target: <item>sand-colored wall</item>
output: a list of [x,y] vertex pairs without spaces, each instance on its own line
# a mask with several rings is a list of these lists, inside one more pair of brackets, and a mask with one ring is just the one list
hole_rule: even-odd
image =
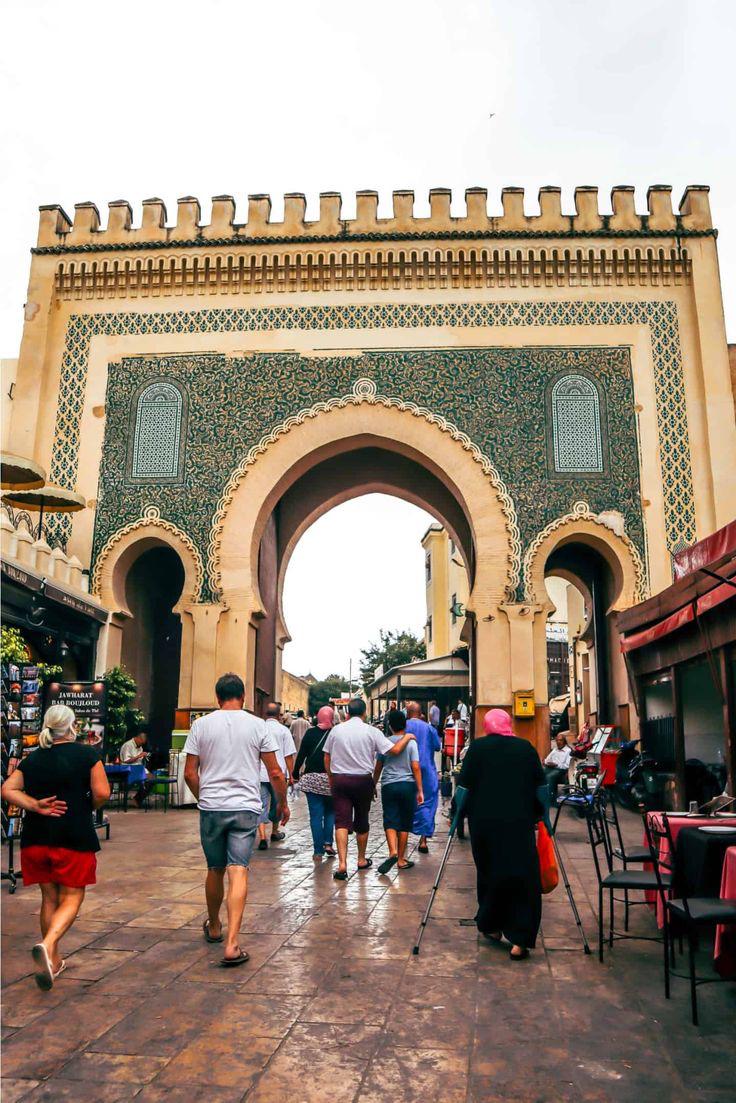
[[[630,349],[640,446],[640,472],[649,588],[654,593],[669,584],[674,525],[692,512],[688,539],[701,538],[736,515],[736,436],[732,381],[707,188],[688,188],[678,210],[673,212],[670,189],[650,188],[646,213],[635,210],[633,188],[613,189],[610,211],[604,210],[595,188],[576,189],[573,214],[565,214],[558,188],[539,192],[539,214],[530,214],[520,189],[504,189],[501,216],[489,215],[486,192],[471,188],[464,217],[451,218],[449,192],[433,190],[429,219],[414,218],[412,193],[395,192],[393,218],[377,219],[376,193],[360,193],[355,220],[342,220],[339,195],[321,196],[319,220],[307,224],[303,196],[287,196],[283,223],[271,223],[268,197],[250,197],[247,221],[239,224],[231,197],[217,197],[209,225],[201,225],[199,204],[189,197],[179,202],[175,224],[168,225],[162,202],[146,201],[138,227],[127,203],[112,203],[106,229],[92,204],[78,204],[72,223],[58,206],[42,209],[37,250],[33,256],[7,448],[32,458],[84,495],[89,507],[74,518],[68,550],[89,567],[103,438],[108,364],[127,356],[215,351],[227,354],[295,350],[307,356],[381,349],[603,345]],[[536,621],[543,622],[542,606],[528,618],[510,608],[477,625],[478,650],[492,657],[495,670],[483,674],[482,704],[508,704],[509,690],[534,686],[540,703],[544,698]],[[683,405],[691,481],[680,479],[681,498],[662,488],[672,430],[657,404],[668,385],[656,349],[663,339],[682,352],[682,378],[670,381]],[[69,370],[66,340],[73,318],[90,318],[88,370],[78,389],[79,409],[62,425],[57,417],[61,375]],[[218,328],[216,311],[322,307],[324,321],[305,328]],[[169,332],[140,332],[151,327],[109,324],[109,316],[146,317],[212,311],[212,324],[195,330],[171,325]],[[431,310],[464,305],[503,304],[505,322],[446,326]],[[408,323],[353,327],[333,320],[344,307],[401,307]],[[217,639],[232,632],[232,615],[216,613]],[[419,307],[427,312],[422,325],[411,324],[411,311]],[[252,655],[255,625],[243,629]],[[196,637],[185,643],[196,668]],[[225,647],[209,641],[215,664]],[[64,452],[76,454],[75,464],[60,464]]]

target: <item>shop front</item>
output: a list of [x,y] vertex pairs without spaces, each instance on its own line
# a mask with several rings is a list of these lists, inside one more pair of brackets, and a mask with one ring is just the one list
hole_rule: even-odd
[[618,626],[639,720],[642,751],[654,760],[661,771],[672,775],[674,807],[683,808],[694,800],[699,803],[725,789],[733,796],[736,774],[736,521],[674,557],[674,583],[656,596],[619,614]]
[[2,619],[4,624],[18,628],[30,650],[30,656],[33,661],[61,667],[64,680],[88,680],[94,676],[97,642],[101,626],[107,622],[107,611],[93,599],[8,560],[3,560],[1,565],[2,579]]

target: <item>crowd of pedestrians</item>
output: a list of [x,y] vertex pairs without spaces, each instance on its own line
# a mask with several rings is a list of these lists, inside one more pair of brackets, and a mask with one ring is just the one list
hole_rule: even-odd
[[[347,881],[349,837],[356,837],[356,870],[362,874],[374,865],[367,853],[370,810],[380,788],[388,855],[376,872],[409,871],[416,865],[407,854],[409,834],[419,835],[418,853],[428,853],[438,810],[439,780],[435,756],[444,748],[437,729],[439,709],[431,702],[426,720],[417,701],[388,709],[383,729],[366,722],[366,704],[361,698],[352,699],[342,720],[329,705],[320,709],[312,724],[299,714],[288,728],[282,721],[279,704],[269,704],[263,720],[244,709],[245,687],[240,676],[228,672],[215,684],[216,709],[193,722],[185,746],[184,780],[198,802],[200,838],[207,869],[204,888],[207,913],[202,932],[207,943],[222,943],[221,966],[234,969],[250,960],[239,939],[253,851],[283,841],[290,816],[288,790],[303,793],[308,804],[314,863],[335,857],[334,880]],[[47,711],[38,751],[24,759],[3,787],[2,797],[26,810],[20,857],[24,883],[41,885],[41,939],[32,949],[38,986],[49,990],[65,967],[59,941],[75,920],[88,885],[95,883],[97,836],[91,814],[109,798],[109,785],[98,751],[78,742],[74,713],[65,706],[54,706]],[[545,814],[549,791],[541,762],[530,743],[514,737],[509,715],[494,708],[485,715],[486,739],[470,743],[463,752],[454,807],[457,822],[467,815],[478,876],[477,928],[493,942],[505,937],[512,943],[511,958],[522,959],[535,944],[541,909],[539,876],[534,839],[535,823]],[[125,747],[126,761],[144,761],[145,740],[135,738]],[[461,721],[459,707],[449,722],[456,732]],[[547,766],[562,769],[556,757]]]

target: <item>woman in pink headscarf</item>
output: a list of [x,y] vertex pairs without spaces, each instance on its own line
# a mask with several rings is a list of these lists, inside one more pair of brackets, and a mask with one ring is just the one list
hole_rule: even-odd
[[525,959],[535,944],[541,917],[541,886],[535,834],[535,824],[545,816],[548,791],[542,766],[536,750],[527,740],[515,737],[510,716],[503,709],[488,710],[484,719],[485,737],[475,740],[464,758],[456,793],[457,806],[468,816],[474,862],[476,866],[478,907],[475,920],[479,930],[490,941],[501,943],[504,936],[510,944],[511,960]]
[[324,745],[334,725],[334,709],[330,706],[324,706],[318,712],[316,726],[308,729],[304,734],[294,766],[294,777],[299,778],[298,787],[307,797],[313,843],[313,862],[321,862],[323,856],[334,857],[336,853],[334,846],[334,810],[329,781],[324,768]]

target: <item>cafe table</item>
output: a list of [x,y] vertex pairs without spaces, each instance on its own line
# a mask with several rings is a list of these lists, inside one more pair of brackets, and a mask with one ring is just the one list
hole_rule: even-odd
[[[736,815],[706,816],[693,816],[686,813],[666,813],[673,843],[677,851],[680,832],[686,829],[717,826],[732,826],[736,832]],[[670,853],[669,844],[665,837],[658,840],[659,860],[665,873],[675,864]],[[646,897],[649,903],[656,908],[657,924],[661,929],[664,924],[664,916],[661,899],[656,891],[647,890]],[[649,812],[648,817],[650,824],[655,823],[662,829],[662,812]],[[711,838],[719,838],[716,834]],[[717,895],[716,891],[709,895]],[[707,832],[703,837],[708,838]]]
[[[736,925],[719,925],[716,929],[714,960],[715,969],[724,979],[736,979]],[[720,889],[720,898],[730,900],[736,900],[736,845],[727,848],[724,860]]]
[[123,810],[127,812],[129,787],[145,782],[147,775],[145,765],[141,763],[131,764],[106,764],[104,768],[107,776],[111,782],[118,781],[123,793]]

